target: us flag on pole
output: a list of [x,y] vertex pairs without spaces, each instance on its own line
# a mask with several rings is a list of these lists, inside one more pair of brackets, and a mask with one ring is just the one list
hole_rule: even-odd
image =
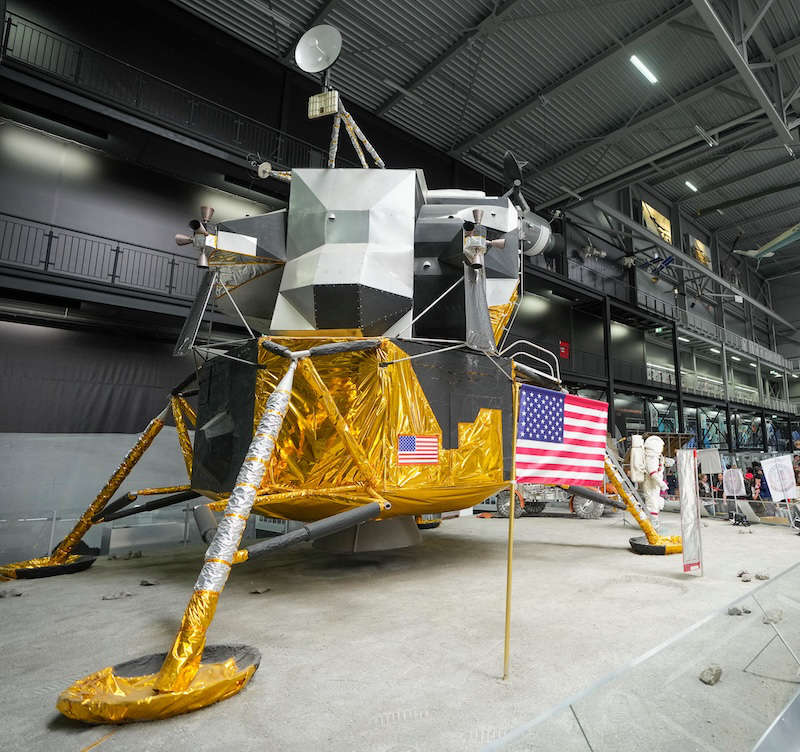
[[439,464],[439,435],[398,435],[398,465],[416,465]]
[[603,480],[607,425],[607,403],[522,384],[520,388],[515,461],[517,482],[560,485],[600,486]]

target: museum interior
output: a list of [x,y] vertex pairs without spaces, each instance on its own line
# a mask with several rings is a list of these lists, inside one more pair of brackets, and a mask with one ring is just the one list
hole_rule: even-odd
[[800,296],[800,4],[791,0],[145,0],[132,2],[0,0],[0,374],[0,623],[2,630],[0,750],[312,750],[390,752],[696,750],[786,752],[800,747]]

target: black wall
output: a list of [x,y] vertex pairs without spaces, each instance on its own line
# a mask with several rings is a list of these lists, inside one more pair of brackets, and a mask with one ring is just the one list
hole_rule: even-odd
[[166,405],[170,390],[194,369],[192,358],[172,358],[172,344],[136,338],[129,334],[117,335],[86,331],[76,331],[0,321],[0,382],[3,386],[3,398],[0,402],[0,431],[27,433],[138,433]]

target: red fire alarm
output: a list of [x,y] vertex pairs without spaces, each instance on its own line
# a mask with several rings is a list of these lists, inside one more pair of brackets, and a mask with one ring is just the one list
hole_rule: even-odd
[[559,354],[562,359],[569,359],[570,355],[570,345],[569,341],[563,340],[559,340]]

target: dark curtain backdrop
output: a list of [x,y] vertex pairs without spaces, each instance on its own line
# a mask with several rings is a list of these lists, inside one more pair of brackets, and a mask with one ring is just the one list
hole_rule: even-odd
[[132,336],[69,330],[0,321],[0,431],[34,433],[138,433],[166,405],[169,391],[193,369],[192,357],[176,358],[171,356],[172,345],[166,342],[137,339]]

